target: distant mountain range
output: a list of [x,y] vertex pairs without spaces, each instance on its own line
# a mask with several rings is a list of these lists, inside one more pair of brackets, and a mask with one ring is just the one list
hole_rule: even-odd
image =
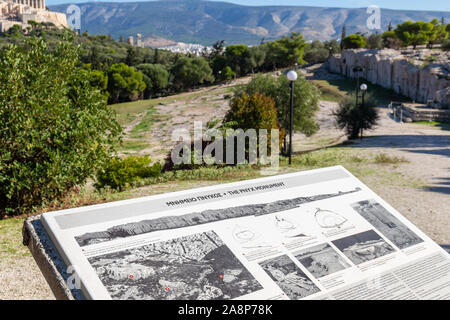
[[[356,32],[369,32],[366,23],[369,16],[365,8],[357,8],[353,9],[294,6],[245,6],[222,2],[213,2],[198,0],[166,0],[161,1],[114,3],[104,2],[96,2],[77,4],[81,9],[81,23],[82,31],[87,31],[92,34],[111,34],[116,40],[121,36],[125,37],[141,33],[144,39],[158,37],[179,42],[197,43],[209,45],[218,40],[226,40],[227,44],[237,43],[254,44],[259,43],[262,39],[269,40],[281,37],[293,31],[300,32],[309,40],[317,39],[322,40],[337,39],[341,36],[342,25],[346,25],[348,34]],[[387,29],[387,25],[392,21],[393,25],[409,20],[419,20],[430,21],[434,18],[450,20],[450,12],[395,10],[381,9],[381,32]],[[69,4],[49,6],[52,11],[65,12]]]

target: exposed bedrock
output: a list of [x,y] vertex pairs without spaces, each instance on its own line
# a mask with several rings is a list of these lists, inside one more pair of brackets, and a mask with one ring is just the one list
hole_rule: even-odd
[[363,68],[360,76],[373,84],[377,84],[385,88],[391,89],[398,93],[408,97],[417,102],[424,103],[429,103],[436,107],[445,109],[450,107],[450,53],[437,50],[431,50],[427,49],[419,50],[409,50],[401,51],[389,49],[378,50],[358,49],[346,50],[341,54],[330,57],[328,61],[328,67],[331,72],[342,74],[351,78],[355,78],[356,74],[352,71],[355,66],[359,66]]

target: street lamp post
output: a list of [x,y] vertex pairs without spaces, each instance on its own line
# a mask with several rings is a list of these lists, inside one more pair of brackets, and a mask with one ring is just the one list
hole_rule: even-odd
[[[368,87],[367,85],[363,83],[360,87],[360,88],[362,92],[362,101],[361,108],[364,108],[364,104],[365,92],[367,91]],[[360,138],[362,141],[363,135],[363,128],[361,124],[360,131]]]
[[356,89],[356,106],[358,106],[359,95],[360,83],[360,72],[364,71],[363,70],[363,68],[359,66],[355,66],[353,69],[353,73],[356,73],[356,78],[357,82]]
[[293,164],[292,163],[292,144],[293,124],[293,113],[294,97],[293,93],[294,89],[294,82],[298,79],[298,74],[294,71],[292,70],[287,73],[287,77],[290,82],[290,86],[289,84],[290,90],[290,126],[289,131],[290,129],[289,138],[289,165]]

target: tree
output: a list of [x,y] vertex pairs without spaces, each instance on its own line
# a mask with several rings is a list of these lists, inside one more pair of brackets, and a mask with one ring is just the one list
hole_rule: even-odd
[[257,93],[250,95],[244,93],[244,94],[234,97],[231,101],[230,109],[224,119],[225,122],[232,122],[236,123],[234,127],[236,129],[240,128],[244,130],[251,129],[259,130],[260,129],[266,129],[269,133],[271,129],[278,129],[277,118],[277,111],[274,99],[263,94]]
[[230,66],[226,66],[220,73],[220,77],[219,79],[223,81],[228,81],[232,80],[235,76],[235,74],[231,68]]
[[446,27],[445,23],[438,23],[440,22],[436,19],[432,21],[435,31],[435,36],[434,41],[430,39],[429,45],[431,48],[433,44],[436,43],[441,43],[447,39],[449,35],[449,33],[446,29],[447,25]]
[[128,66],[123,63],[112,65],[108,71],[108,90],[110,97],[111,102],[116,103],[129,100],[133,101],[138,99],[142,94],[146,87],[146,85],[143,79],[143,74],[137,71],[132,67]]
[[225,49],[225,40],[222,40],[215,42],[212,47],[212,51],[210,55],[210,58],[214,58],[222,55]]
[[247,67],[246,60],[248,56],[248,46],[240,44],[241,45],[233,45],[227,46],[224,54],[227,60],[227,65],[230,65],[233,70],[237,76],[239,76],[246,73]]
[[414,22],[410,21],[406,21],[405,23],[399,24],[395,30],[396,36],[407,46],[412,45],[415,50],[418,45],[422,45],[434,40],[436,36],[437,32],[433,23],[429,22],[418,21]]
[[252,73],[253,73],[264,64],[266,56],[266,47],[264,46],[255,46],[253,47],[248,48],[247,55],[245,62],[245,63],[249,69],[250,68]]
[[441,49],[445,51],[450,51],[450,39],[446,39],[448,40],[444,40],[441,46]]
[[[259,129],[263,129],[267,130],[267,146],[271,146],[271,129],[279,129],[277,121],[277,111],[274,99],[258,92],[250,95],[243,93],[242,95],[236,96],[231,100],[230,109],[226,115],[223,122],[235,124],[231,126],[234,129],[239,129],[246,130],[253,129],[258,137],[259,133]],[[251,150],[250,148],[246,148],[246,159],[257,158],[257,150]],[[283,129],[279,136],[280,140],[284,138],[284,132]],[[255,142],[255,147],[258,145],[259,139]],[[235,164],[237,161],[235,154]]]
[[344,49],[344,45],[343,40],[347,37],[346,32],[346,25],[344,24],[342,28],[341,36],[340,41],[341,41],[340,45],[340,49],[342,50]]
[[146,98],[152,97],[162,93],[164,89],[166,89],[169,85],[169,73],[163,65],[157,64],[140,64],[136,68],[145,75],[144,80],[146,79],[146,90],[145,92]]
[[382,49],[384,45],[383,44],[383,40],[382,35],[378,34],[371,34],[368,38],[367,44],[367,48],[372,49]]
[[393,29],[392,20],[389,22],[388,29],[387,31],[393,31]]
[[363,36],[362,35],[354,34],[353,34],[348,36],[342,40],[343,48],[346,49],[352,49],[363,48],[366,46],[366,42]]
[[396,33],[393,31],[387,31],[382,34],[383,46],[387,48],[394,49],[398,49],[402,47],[403,45],[402,41],[399,39],[397,37]]
[[[290,95],[289,82],[286,76],[281,76],[277,78],[267,75],[257,75],[245,86],[236,89],[235,96],[239,96],[243,94],[252,95],[256,93],[261,93],[274,99],[277,110],[277,117],[279,126],[284,130],[288,130],[290,125],[289,118]],[[315,113],[319,110],[320,91],[303,77],[299,77],[296,81],[294,87],[294,130],[301,132],[308,136],[314,134],[319,128],[314,118]]]
[[330,51],[330,55],[335,54],[340,52],[340,45],[338,41],[336,40],[333,40],[329,41],[325,41],[324,44],[324,48],[329,49]]
[[357,107],[355,102],[356,98],[354,94],[345,97],[340,103],[338,109],[334,113],[339,128],[346,130],[347,134],[350,139],[356,139],[361,134],[362,139],[362,131],[373,128],[376,124],[379,118],[376,108],[376,100],[369,94],[365,94],[365,101],[364,105],[358,105]]
[[50,52],[43,39],[30,38],[22,48],[12,44],[0,52],[0,217],[32,212],[33,208],[64,197],[71,191],[74,186],[84,184],[110,156],[119,140],[121,129],[115,118],[113,110],[107,106],[105,98],[97,88],[92,87],[86,76],[86,70],[79,69],[78,48],[67,41],[62,41]]
[[212,73],[212,70],[206,60],[203,58],[198,57],[194,58],[182,57],[176,62],[171,71],[174,79],[173,81],[176,88],[181,90],[193,87],[197,85],[214,81],[214,77]]
[[139,56],[137,49],[138,48],[132,47],[134,46],[129,46],[127,49],[127,54],[124,63],[129,66],[135,66],[141,62],[142,60]]
[[282,38],[275,41],[268,42],[266,45],[267,47],[267,52],[266,63],[268,67],[270,66],[274,70],[278,68],[288,67],[297,64],[304,64],[303,56],[306,43],[302,35],[299,33],[292,32],[290,36],[285,36]]
[[325,62],[328,58],[333,49],[333,47],[325,47],[325,45],[321,42],[317,40],[313,41],[310,45],[306,45],[305,50],[304,56],[304,60],[309,63],[318,63]]

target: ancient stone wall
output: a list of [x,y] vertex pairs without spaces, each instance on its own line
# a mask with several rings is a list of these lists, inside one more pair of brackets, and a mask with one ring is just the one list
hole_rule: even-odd
[[359,66],[363,68],[360,76],[370,82],[392,90],[398,93],[408,97],[417,102],[425,103],[429,103],[438,108],[450,108],[450,53],[433,50],[417,50],[401,51],[389,49],[377,50],[356,49],[352,50],[346,50],[341,54],[330,57],[328,61],[328,67],[331,72],[341,74],[354,79],[356,76],[353,71],[354,66]]

